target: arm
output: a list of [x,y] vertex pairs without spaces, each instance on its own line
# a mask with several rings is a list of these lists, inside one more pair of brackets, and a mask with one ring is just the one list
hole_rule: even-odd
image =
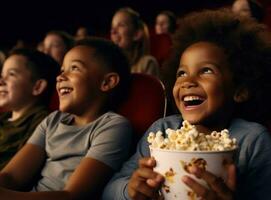
[[112,169],[104,164],[96,160],[89,158],[84,158],[73,174],[72,174],[63,191],[41,192],[21,192],[13,191],[1,188],[0,189],[0,200],[7,200],[11,199],[16,200],[27,200],[31,199],[46,200],[51,199],[49,200],[54,200],[85,199],[93,199],[93,195],[96,195],[97,190],[101,190],[106,182],[110,177],[112,173]]
[[[173,128],[175,129],[180,126],[180,123],[181,119],[179,115],[175,115],[177,116],[172,116],[158,120],[147,130],[145,134],[140,140],[137,145],[137,149],[135,154],[125,163],[124,163],[120,172],[116,173],[107,185],[103,193],[102,199],[105,200],[123,200],[132,199],[129,197],[128,190],[128,184],[132,175],[139,167],[139,160],[145,157],[150,157],[149,145],[147,141],[147,139],[149,132],[157,132],[158,130],[165,131],[165,129],[170,128],[168,127]],[[148,163],[146,167],[147,169],[148,167]],[[152,166],[149,168],[153,168]]]
[[[103,193],[103,195],[102,199],[107,200],[125,200],[130,199],[129,195],[128,194],[128,184],[130,181],[130,179],[134,172],[135,171],[139,168],[139,160],[140,160],[145,157],[149,157],[149,151],[147,142],[146,138],[148,134],[145,134],[145,135],[139,142],[137,146],[137,150],[135,154],[123,165],[121,171],[115,174],[113,178],[111,180],[107,185]],[[145,170],[150,171],[148,170],[153,171],[152,170],[154,163],[148,164],[143,164],[146,162],[142,161],[142,167],[145,168],[150,168]]]
[[39,173],[44,163],[46,157],[43,149],[36,145],[30,144],[26,144],[12,159],[0,173],[0,186],[11,189],[18,190],[23,190],[30,186],[32,187],[31,182],[32,184],[34,180]]

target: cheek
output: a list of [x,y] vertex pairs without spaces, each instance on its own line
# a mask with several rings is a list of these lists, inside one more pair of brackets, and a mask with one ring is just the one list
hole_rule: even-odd
[[173,96],[176,102],[177,99],[178,101],[179,99],[179,84],[177,83],[176,82],[172,90]]

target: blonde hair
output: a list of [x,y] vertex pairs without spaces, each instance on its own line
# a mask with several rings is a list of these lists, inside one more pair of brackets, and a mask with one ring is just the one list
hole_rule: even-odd
[[128,15],[130,19],[132,24],[135,31],[141,31],[142,33],[142,38],[135,42],[135,43],[130,53],[128,53],[128,58],[131,65],[135,65],[140,59],[143,56],[149,54],[150,50],[150,39],[148,27],[144,21],[141,18],[138,12],[128,7],[118,9],[116,13],[121,12],[122,12]]

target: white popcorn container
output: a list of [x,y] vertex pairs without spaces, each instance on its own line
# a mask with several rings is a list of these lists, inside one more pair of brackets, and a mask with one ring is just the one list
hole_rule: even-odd
[[156,166],[153,170],[161,174],[165,177],[165,181],[161,189],[163,195],[165,200],[173,200],[178,199],[187,200],[196,199],[200,199],[191,189],[182,182],[182,176],[187,175],[191,177],[195,180],[207,187],[207,183],[202,179],[198,179],[194,176],[188,173],[186,169],[189,165],[193,164],[203,168],[217,176],[222,178],[226,181],[227,171],[225,167],[225,163],[232,161],[233,154],[235,150],[219,151],[187,151],[167,150],[154,148],[150,147],[151,156],[155,158],[156,162]]

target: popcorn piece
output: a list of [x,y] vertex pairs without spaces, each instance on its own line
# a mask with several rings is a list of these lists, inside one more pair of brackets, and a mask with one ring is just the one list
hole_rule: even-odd
[[190,124],[186,119],[182,124],[181,128],[176,130],[170,129],[166,129],[166,138],[164,138],[163,134],[160,130],[156,133],[150,132],[147,139],[150,144],[151,148],[156,148],[172,150],[198,151],[220,151],[229,150],[233,149],[237,147],[236,140],[235,138],[231,139],[229,136],[229,132],[226,128],[220,132],[214,131],[210,134],[206,135],[197,131],[195,126]]

